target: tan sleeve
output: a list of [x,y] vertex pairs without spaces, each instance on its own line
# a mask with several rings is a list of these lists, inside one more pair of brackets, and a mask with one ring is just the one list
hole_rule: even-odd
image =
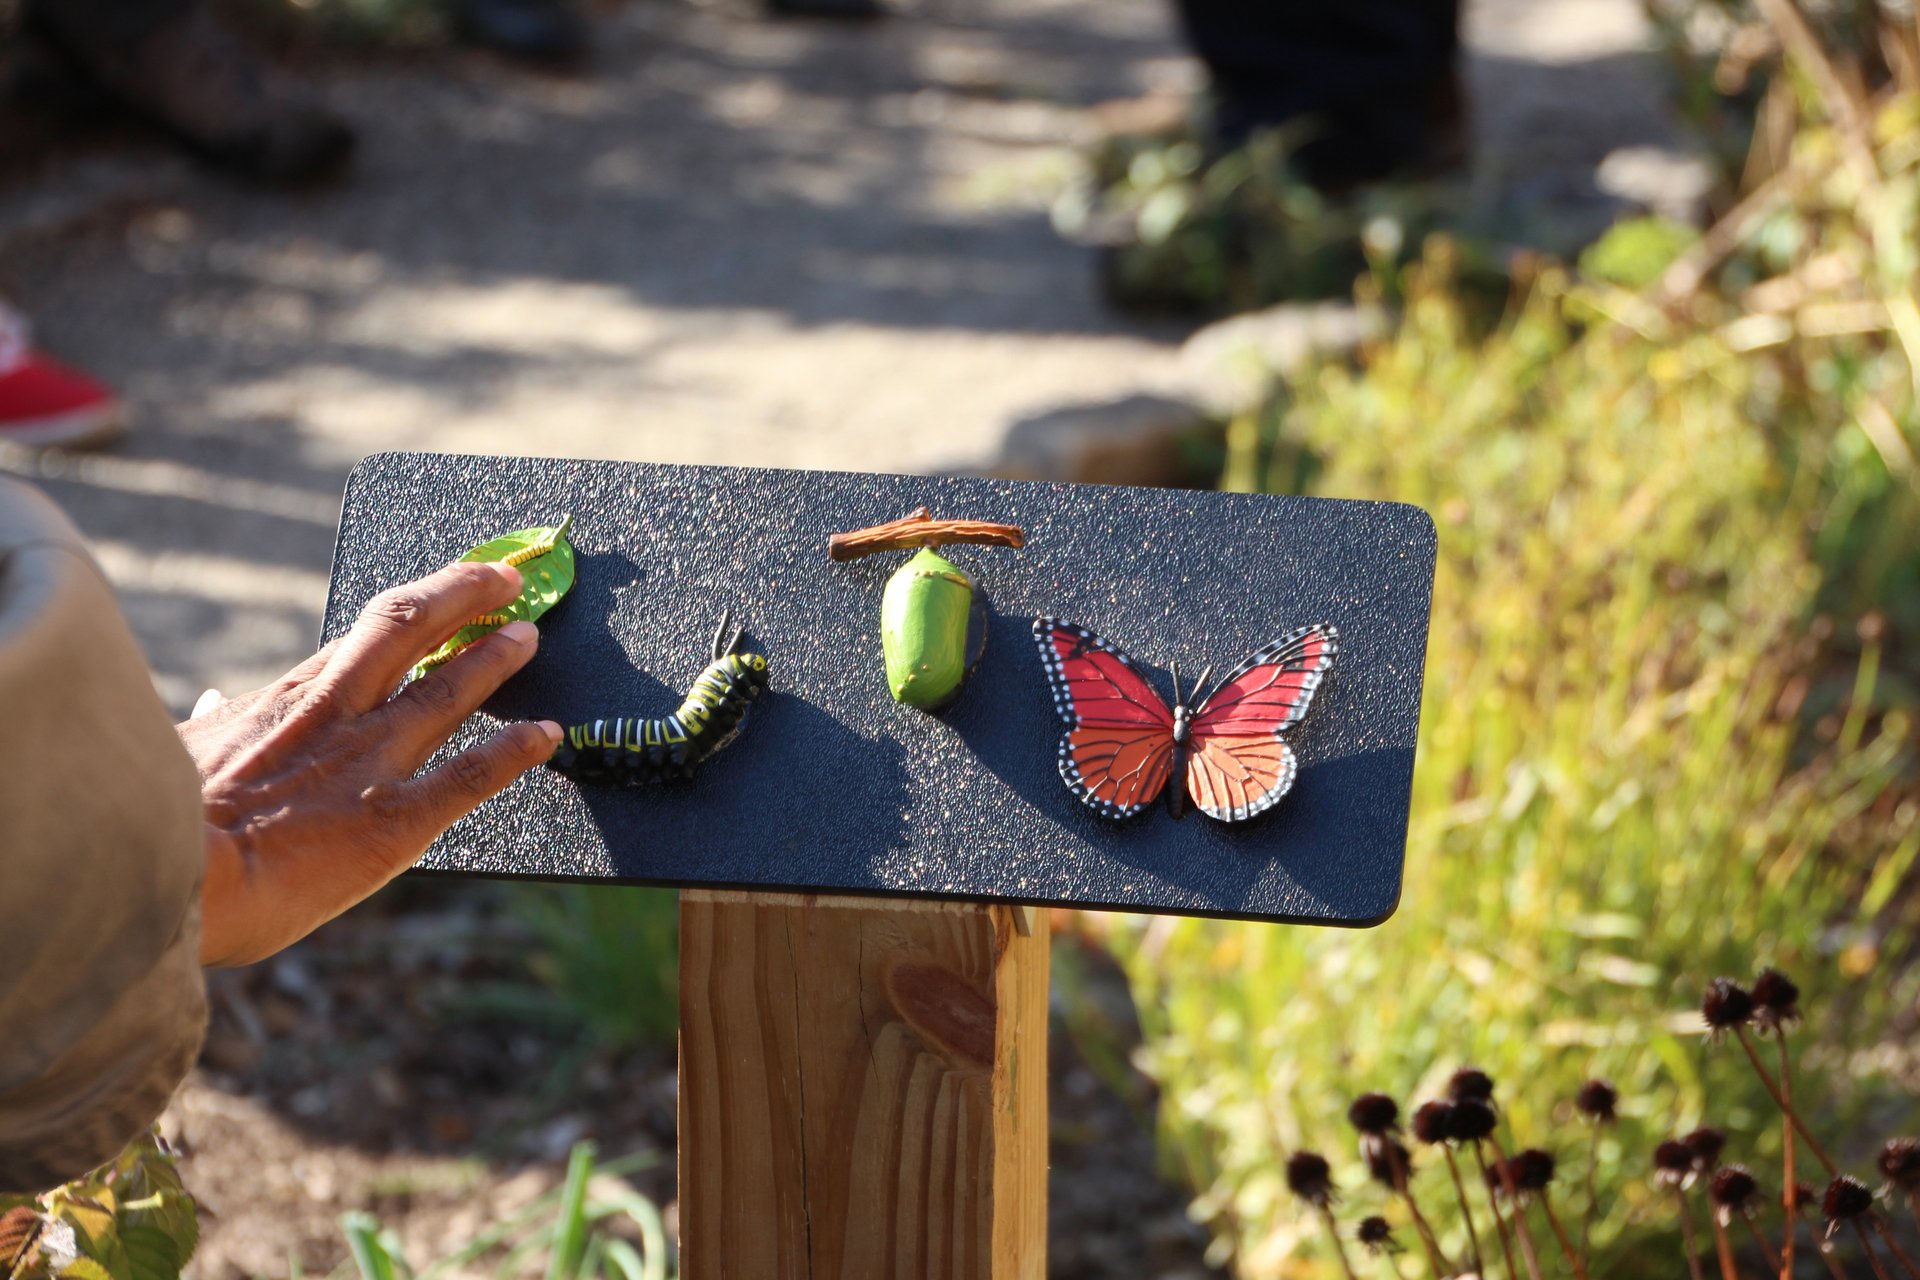
[[36,490],[0,477],[0,1192],[45,1190],[108,1160],[157,1116],[196,1056],[207,1016],[199,962],[198,892],[204,856],[199,780],[108,586],[71,524]]

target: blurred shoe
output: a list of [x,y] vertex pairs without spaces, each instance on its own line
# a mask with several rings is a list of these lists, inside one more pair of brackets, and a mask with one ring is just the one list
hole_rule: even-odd
[[118,437],[125,430],[122,405],[111,391],[79,372],[62,365],[34,349],[26,337],[24,325],[10,313],[0,312],[0,441],[32,446],[75,448],[97,446]]
[[25,30],[130,111],[155,124],[213,164],[251,178],[279,183],[315,178],[342,166],[355,146],[355,133],[341,119],[280,85],[262,63],[231,33],[196,4],[129,41],[110,40],[87,24],[62,15],[59,0],[40,0],[25,7]]
[[1255,133],[1277,127],[1304,126],[1300,139],[1290,158],[1310,185],[1335,194],[1394,178],[1432,178],[1466,165],[1470,151],[1469,115],[1463,83],[1457,66],[1450,66],[1444,73],[1404,85],[1394,93],[1350,102],[1314,117],[1276,117],[1264,102],[1222,91],[1215,94],[1211,124],[1216,146],[1224,150],[1246,144]]
[[588,51],[588,32],[584,20],[563,0],[446,0],[446,9],[456,33],[469,44],[526,61],[551,64],[569,64],[583,59]]

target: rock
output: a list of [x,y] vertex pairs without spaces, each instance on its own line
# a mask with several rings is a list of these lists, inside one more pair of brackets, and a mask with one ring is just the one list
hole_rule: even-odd
[[1188,400],[1141,392],[1115,401],[1065,406],[1018,421],[1005,439],[1000,457],[989,473],[1002,478],[1135,485],[1172,485],[1190,480],[1184,460],[1184,443],[1210,426],[1208,416]]
[[1201,328],[1184,343],[1177,358],[1177,390],[1210,416],[1224,420],[1258,406],[1270,396],[1277,381],[1315,358],[1343,354],[1386,332],[1388,319],[1382,309],[1345,302],[1289,303],[1225,319]]
[[1658,146],[1619,147],[1605,155],[1594,176],[1599,191],[1647,211],[1687,224],[1698,225],[1705,219],[1707,198],[1715,182],[1710,164],[1700,156]]

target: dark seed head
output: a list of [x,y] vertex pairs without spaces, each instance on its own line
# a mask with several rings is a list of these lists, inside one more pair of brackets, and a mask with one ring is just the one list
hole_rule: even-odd
[[1428,1144],[1438,1144],[1450,1140],[1454,1135],[1455,1104],[1440,1100],[1433,1100],[1425,1103],[1416,1109],[1411,1118],[1411,1130],[1417,1141]]
[[1411,1158],[1407,1147],[1397,1139],[1389,1136],[1370,1136],[1363,1144],[1363,1153],[1371,1178],[1390,1188],[1400,1189],[1411,1174]]
[[1555,1159],[1550,1153],[1537,1147],[1520,1151],[1508,1163],[1517,1189],[1524,1192],[1536,1192],[1545,1190],[1551,1182],[1555,1171]]
[[1453,1101],[1475,1100],[1491,1104],[1495,1086],[1492,1078],[1482,1070],[1470,1067],[1456,1071],[1450,1079],[1447,1089],[1448,1097]]
[[1507,1162],[1494,1160],[1489,1162],[1484,1172],[1484,1179],[1489,1192],[1496,1195],[1504,1195],[1510,1173]]
[[1694,1171],[1703,1173],[1710,1172],[1719,1165],[1719,1158],[1725,1147],[1726,1139],[1724,1131],[1708,1126],[1703,1126],[1684,1136],[1681,1140],[1688,1150],[1692,1158]]
[[1746,1212],[1752,1204],[1758,1192],[1758,1184],[1752,1174],[1742,1165],[1735,1164],[1722,1167],[1714,1176],[1710,1185],[1710,1196],[1716,1204],[1735,1212]]
[[1616,1117],[1617,1091],[1610,1082],[1600,1079],[1587,1081],[1576,1093],[1575,1102],[1576,1108],[1584,1115],[1600,1123],[1611,1123]]
[[1394,1239],[1390,1225],[1384,1217],[1375,1215],[1364,1218],[1358,1225],[1355,1237],[1374,1254],[1398,1252],[1401,1247]]
[[1818,1189],[1806,1182],[1795,1182],[1794,1187],[1794,1197],[1790,1204],[1784,1191],[1782,1197],[1782,1207],[1789,1207],[1795,1212],[1809,1208],[1819,1203],[1820,1195]]
[[1878,1168],[1893,1185],[1909,1192],[1920,1190],[1920,1138],[1894,1138],[1885,1143],[1877,1159]]
[[1657,1181],[1664,1185],[1675,1186],[1683,1184],[1692,1172],[1694,1156],[1687,1144],[1678,1140],[1668,1139],[1656,1145],[1653,1157]]
[[1717,977],[1709,983],[1701,1008],[1703,1018],[1711,1031],[1722,1032],[1742,1027],[1752,1019],[1755,1009],[1753,994],[1730,979]]
[[1863,1215],[1872,1208],[1873,1195],[1864,1182],[1848,1175],[1840,1175],[1829,1183],[1821,1200],[1822,1212],[1830,1223],[1844,1221]]
[[1301,1151],[1290,1156],[1286,1163],[1285,1174],[1288,1187],[1296,1196],[1322,1209],[1328,1208],[1335,1198],[1329,1162],[1316,1153]]
[[1357,1097],[1349,1108],[1348,1117],[1351,1124],[1362,1134],[1381,1135],[1398,1130],[1398,1105],[1392,1098],[1383,1093],[1369,1092]]
[[1457,1141],[1476,1142],[1486,1139],[1493,1133],[1497,1125],[1497,1117],[1491,1105],[1484,1100],[1469,1098],[1455,1101],[1452,1105],[1451,1132]]
[[1799,1006],[1800,989],[1788,976],[1776,969],[1770,967],[1761,971],[1754,981],[1751,994],[1757,1009],[1756,1016],[1763,1025],[1783,1027],[1799,1021],[1801,1014]]

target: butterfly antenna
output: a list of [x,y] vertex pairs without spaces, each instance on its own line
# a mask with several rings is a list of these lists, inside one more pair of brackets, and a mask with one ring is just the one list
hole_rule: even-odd
[[1174,706],[1183,705],[1182,701],[1180,671],[1177,659],[1172,663],[1170,668],[1173,682],[1174,696]]
[[712,648],[712,660],[717,661],[730,651],[733,643],[737,643],[739,634],[736,630],[733,641],[729,642],[726,639],[731,619],[730,609],[725,609],[723,613],[714,637]]
[[1203,702],[1202,694],[1213,672],[1213,667],[1210,663],[1202,672],[1191,691],[1191,695],[1194,701],[1196,707]]

